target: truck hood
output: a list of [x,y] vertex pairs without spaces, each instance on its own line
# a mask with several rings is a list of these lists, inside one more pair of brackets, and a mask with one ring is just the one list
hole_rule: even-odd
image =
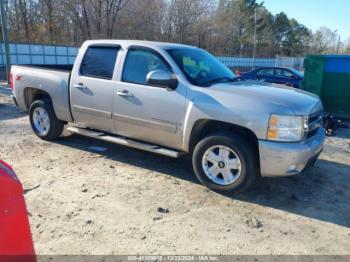
[[[322,111],[323,107],[319,97],[315,95],[302,90],[284,86],[275,84],[263,83],[255,81],[238,81],[240,82],[228,83],[222,83],[214,85],[208,88],[217,99],[223,101],[234,97],[236,99],[240,97],[245,99],[250,98],[252,102],[258,103],[273,104],[274,108],[279,107],[285,110],[289,110],[296,115],[306,115]],[[271,112],[275,114],[279,112]]]

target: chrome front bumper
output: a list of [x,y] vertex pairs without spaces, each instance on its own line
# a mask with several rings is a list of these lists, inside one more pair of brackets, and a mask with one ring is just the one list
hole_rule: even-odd
[[315,162],[322,151],[325,138],[325,136],[323,128],[319,128],[316,134],[311,137],[304,142],[296,143],[274,142],[273,141],[259,140],[259,149],[260,159],[261,175],[264,177],[268,177],[287,176],[299,174],[307,167],[311,165]]

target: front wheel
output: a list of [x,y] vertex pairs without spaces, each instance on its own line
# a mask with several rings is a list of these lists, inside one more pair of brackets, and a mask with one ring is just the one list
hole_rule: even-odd
[[194,150],[192,162],[195,173],[200,182],[212,190],[220,192],[231,192],[238,193],[243,191],[250,186],[255,179],[259,171],[258,166],[257,152],[255,151],[253,146],[242,136],[234,134],[214,134],[205,138],[197,144]]
[[44,140],[53,140],[58,138],[62,134],[64,126],[64,122],[59,120],[56,116],[50,99],[43,99],[34,101],[30,107],[29,112],[30,123],[33,130],[36,135],[40,138]]

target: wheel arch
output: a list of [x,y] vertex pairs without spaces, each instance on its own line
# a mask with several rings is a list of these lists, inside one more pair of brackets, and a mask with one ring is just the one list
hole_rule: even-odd
[[[55,104],[50,94],[46,91],[38,88],[30,87],[25,87],[23,93],[24,91],[24,103],[27,110],[28,112],[32,103],[37,100],[43,99],[47,99],[51,102],[53,109],[54,112],[57,117],[62,116],[62,114],[58,114],[59,111],[57,107],[56,108],[57,104]],[[60,117],[60,119],[61,119],[66,123],[70,120],[64,117]]]
[[25,89],[24,87],[24,99],[25,105],[28,111],[33,102],[40,99],[46,98],[50,100],[52,103],[51,97],[48,92],[45,91],[37,88],[30,87],[26,87]]
[[258,139],[254,132],[247,128],[241,126],[226,122],[215,120],[205,119],[201,119],[196,121],[192,128],[188,148],[190,153],[192,153],[197,143],[202,139],[210,134],[217,132],[231,132],[240,134],[248,140],[257,152],[257,156],[259,156],[259,152]]

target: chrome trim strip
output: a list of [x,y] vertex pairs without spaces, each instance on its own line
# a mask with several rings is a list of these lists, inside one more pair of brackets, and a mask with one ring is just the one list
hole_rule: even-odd
[[309,122],[308,127],[309,125],[308,132],[312,132],[314,130],[322,126],[322,115],[321,115],[317,117],[318,118],[313,121],[314,122]]
[[172,124],[166,123],[159,121],[150,121],[132,117],[126,116],[125,115],[113,114],[113,119],[117,121],[125,122],[126,123],[144,127],[160,130],[166,132],[172,133],[176,133],[177,129],[177,126]]
[[322,112],[318,112],[316,113],[311,114],[308,116],[306,116],[306,123],[304,123],[304,139],[306,139],[310,133],[311,133],[319,128],[322,128],[323,124],[323,114]]
[[106,118],[111,119],[112,117],[112,113],[110,112],[99,110],[87,107],[80,106],[76,105],[73,105],[73,109],[79,112],[92,115],[94,116]]

